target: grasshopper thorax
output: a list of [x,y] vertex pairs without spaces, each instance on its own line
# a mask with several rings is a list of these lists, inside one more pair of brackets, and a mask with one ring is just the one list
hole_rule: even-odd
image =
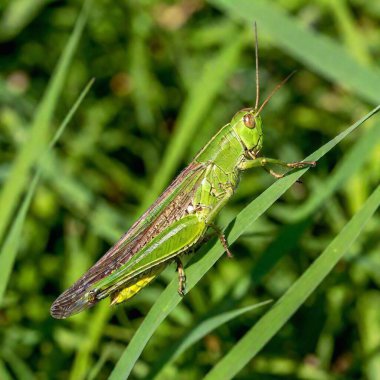
[[231,121],[231,126],[234,130],[241,142],[251,155],[256,157],[262,148],[263,141],[262,126],[262,120],[256,109],[252,108],[246,108],[237,112],[234,116]]

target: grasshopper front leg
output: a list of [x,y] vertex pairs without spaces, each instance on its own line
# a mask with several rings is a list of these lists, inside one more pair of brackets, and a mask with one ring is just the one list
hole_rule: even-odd
[[263,167],[267,171],[273,176],[278,179],[283,177],[287,174],[281,174],[277,173],[270,169],[265,166],[270,165],[279,165],[284,167],[294,169],[292,168],[297,168],[312,167],[316,166],[316,161],[304,161],[289,163],[277,159],[262,157],[251,160],[241,162],[239,166],[239,170],[246,170],[257,167]]

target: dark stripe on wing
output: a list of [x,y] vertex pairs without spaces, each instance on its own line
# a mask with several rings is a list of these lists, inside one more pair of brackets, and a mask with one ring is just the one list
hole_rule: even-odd
[[97,298],[92,304],[79,302],[79,299],[88,291],[91,286],[107,276],[121,266],[127,263],[141,248],[175,220],[177,220],[185,214],[187,209],[200,182],[203,178],[203,174],[207,167],[205,164],[193,162],[182,171],[161,195],[119,240],[116,244],[112,247],[74,284],[57,298],[53,304],[51,310],[52,316],[63,318],[91,306],[99,300]]

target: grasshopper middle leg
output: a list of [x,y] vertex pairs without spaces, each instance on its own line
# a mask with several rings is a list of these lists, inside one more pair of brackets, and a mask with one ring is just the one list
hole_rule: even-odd
[[218,237],[228,257],[232,259],[233,255],[229,249],[226,237],[225,236],[218,226],[212,223],[210,223],[209,226],[210,227],[214,230]]

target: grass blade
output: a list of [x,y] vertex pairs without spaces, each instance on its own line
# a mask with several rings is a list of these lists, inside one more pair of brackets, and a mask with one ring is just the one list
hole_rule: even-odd
[[91,366],[91,356],[93,352],[99,344],[103,331],[103,327],[108,320],[111,310],[107,304],[102,304],[91,317],[91,319],[87,325],[87,334],[85,334],[82,343],[79,347],[68,378],[70,380],[84,379],[88,373]]
[[380,359],[379,361],[380,354],[378,348],[378,344],[380,337],[380,326],[378,322],[380,318],[380,315],[378,306],[380,303],[380,295],[378,290],[370,290],[364,294],[359,298],[357,306],[359,323],[359,334],[361,338],[361,347],[363,354],[366,358],[365,365],[365,372],[367,380],[373,380],[377,379],[380,372]]
[[4,380],[12,380],[12,378],[10,374],[5,366],[3,361],[0,358],[0,378]]
[[87,1],[77,22],[73,32],[57,65],[56,69],[40,103],[31,126],[29,136],[22,147],[15,160],[8,177],[0,194],[0,242],[3,240],[4,234],[21,195],[25,187],[29,180],[29,169],[36,163],[48,140],[48,131],[59,96],[62,90],[67,73],[86,21],[88,10],[89,1]]
[[320,256],[280,299],[276,303],[249,331],[210,372],[206,375],[205,379],[211,380],[223,378],[224,379],[231,379],[252,359],[288,320],[330,272],[350,247],[359,235],[361,231],[366,224],[380,205],[380,185],[377,188],[368,199],[362,208],[346,225]]
[[2,303],[4,295],[18,250],[19,247],[22,240],[21,237],[22,230],[29,207],[37,186],[43,169],[42,165],[49,154],[49,153],[62,134],[77,109],[89,90],[93,82],[92,80],[85,88],[71,109],[58,129],[49,145],[47,152],[43,156],[41,161],[30,185],[26,195],[10,229],[10,232],[6,238],[0,254],[0,266],[2,275],[0,278],[0,306]]
[[307,67],[326,78],[349,88],[354,94],[375,105],[379,103],[380,76],[378,72],[355,61],[350,54],[343,49],[341,45],[325,36],[316,33],[303,27],[297,20],[286,13],[272,1],[255,0],[257,1],[243,0],[232,1],[226,0],[210,0],[212,4],[228,12],[231,16],[240,18],[251,24],[256,20],[260,30],[264,31],[273,38],[274,43]]
[[157,366],[153,368],[146,378],[149,379],[157,378],[165,368],[169,364],[182,354],[183,352],[211,332],[226,323],[240,316],[245,313],[266,305],[271,302],[270,300],[264,302],[222,313],[204,320],[202,321],[189,331],[183,338],[176,341],[174,345],[156,360]]
[[[371,157],[367,153],[374,151],[380,140],[380,124],[376,123],[370,129],[365,131],[357,141],[353,147],[349,150],[323,184],[313,187],[313,194],[309,197],[307,201],[300,205],[297,209],[290,212],[284,207],[281,211],[281,217],[290,223],[294,223],[306,218],[322,207],[332,194],[339,188],[352,176],[360,170]],[[276,215],[279,215],[278,210]]]
[[[111,380],[123,379],[128,377],[141,353],[152,335],[159,325],[181,300],[181,298],[176,291],[178,282],[173,280],[161,294],[147,315],[119,360],[110,376]],[[229,225],[226,231],[228,242],[231,244],[252,225],[255,220],[261,215],[288,189],[309,169],[305,168],[287,176],[276,182],[247,206]],[[206,255],[200,257],[198,261],[187,269],[187,289],[190,290],[204,275],[210,269],[223,253],[223,250],[217,241],[212,247],[210,243],[200,250],[202,252],[211,247]],[[352,132],[373,115],[380,110],[380,105],[357,122],[324,145],[307,158],[305,160],[318,160],[326,154],[348,135]]]

